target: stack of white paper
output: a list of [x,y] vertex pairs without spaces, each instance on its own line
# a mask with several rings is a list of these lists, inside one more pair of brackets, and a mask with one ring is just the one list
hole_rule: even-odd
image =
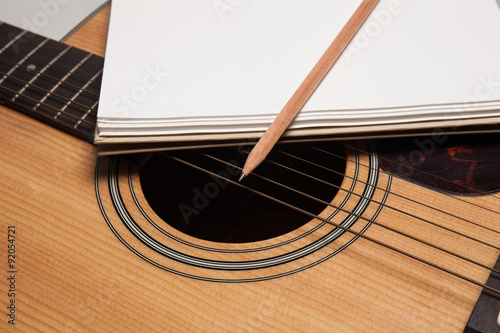
[[[362,0],[213,0],[149,0],[139,5],[133,0],[113,0],[112,10],[98,118],[98,142],[148,141],[148,137],[160,137],[165,140],[186,135],[263,132],[292,95],[359,5]],[[290,130],[313,129],[359,128],[363,126],[472,120],[484,124],[500,117],[500,10],[495,0],[382,0],[344,53],[291,125]]]

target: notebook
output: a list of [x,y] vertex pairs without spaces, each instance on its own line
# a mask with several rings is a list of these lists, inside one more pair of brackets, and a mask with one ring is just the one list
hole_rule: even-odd
[[[131,0],[113,0],[97,124],[96,143],[120,143],[165,142],[167,146],[183,142],[218,141],[257,138],[263,133],[359,5],[362,0],[255,0],[251,1],[154,0],[139,4]],[[500,11],[496,0],[381,0],[367,21],[303,108],[286,133],[285,137],[355,133],[384,132],[466,126],[499,124],[500,120]]]

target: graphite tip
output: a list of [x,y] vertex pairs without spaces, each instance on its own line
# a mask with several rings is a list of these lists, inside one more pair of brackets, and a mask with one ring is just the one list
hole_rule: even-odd
[[238,181],[241,182],[246,176],[244,172],[242,172]]

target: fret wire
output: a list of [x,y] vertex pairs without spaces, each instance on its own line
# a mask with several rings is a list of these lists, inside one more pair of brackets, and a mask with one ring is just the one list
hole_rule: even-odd
[[[33,111],[37,111],[36,110],[40,105],[40,104],[45,102],[54,91],[61,86],[61,84],[71,73],[71,71],[68,73],[53,87],[52,88],[40,101],[33,109]],[[54,120],[58,119],[57,118],[61,113],[59,109],[58,108],[56,115],[54,116]],[[74,66],[72,71],[76,69]]]
[[[54,68],[53,64],[69,51],[72,47],[68,46],[62,52],[41,70],[37,71],[36,75],[28,82],[24,82],[20,79],[11,75],[17,69],[23,69],[27,72],[33,72],[33,70],[26,66],[25,62],[37,51],[47,54],[42,48],[50,39],[46,39],[30,52],[18,63],[5,57],[7,54],[5,50],[9,52],[8,48],[25,35],[27,31],[23,31],[10,41],[2,50],[1,60],[5,63],[10,63],[14,65],[8,73],[4,73],[0,83],[4,82],[8,78],[17,80],[26,84],[17,92],[7,87],[3,87],[5,92],[9,91],[14,94],[10,103],[14,103],[21,95],[30,101],[34,101],[37,105],[31,110],[35,112],[42,106],[50,109],[56,112],[53,118],[55,121],[62,114],[67,115],[77,120],[72,127],[76,130],[81,124],[87,124],[95,128],[95,124],[86,120],[88,116],[96,110],[95,108],[98,104],[98,99],[90,108],[76,101],[76,100],[84,91],[97,97],[100,96],[92,91],[87,91],[88,87],[102,74],[102,65],[96,74],[89,80],[85,78],[85,85],[80,87],[65,81],[72,73],[74,77],[83,77],[75,72],[93,55],[87,52],[85,57],[68,73],[61,80],[46,73],[46,70],[51,67]],[[23,93],[30,87],[37,87],[33,84],[39,77],[51,77],[58,83],[49,91],[45,89],[38,89],[46,92],[45,96],[39,101]],[[70,99],[63,97],[54,91],[63,84],[78,88],[77,93]],[[58,97],[67,102],[61,109],[53,107],[45,103],[50,96]],[[82,116],[81,112],[78,116],[66,112],[72,103],[84,107],[86,111]]]
[[15,43],[27,33],[27,31],[25,30],[20,33],[14,38],[10,40],[10,42],[5,45],[0,51],[0,55],[8,48]]
[[[75,101],[71,102],[74,104],[83,108],[87,110],[83,117],[79,117],[83,120],[89,115],[89,113],[93,111],[97,112],[96,107],[99,103],[99,99],[91,106],[85,105],[79,102]],[[34,84],[30,84],[29,86],[31,87],[39,90],[46,93],[49,93],[50,91]],[[61,95],[54,93],[50,94],[55,97],[59,98],[66,102],[67,98]],[[26,81],[20,79],[14,76],[10,76],[9,79],[19,81],[17,82],[25,83]],[[4,75],[4,72],[0,71],[0,75]],[[26,95],[22,95],[22,97],[27,97]],[[68,112],[64,112],[65,114],[69,114]],[[0,86],[4,89],[6,87]],[[32,99],[36,101],[38,100]],[[10,100],[13,101],[13,99]],[[15,90],[10,90],[13,91]],[[56,109],[59,110],[61,109]]]
[[[490,270],[496,273],[500,273],[500,272],[485,265],[445,249],[441,247],[415,237],[376,221],[360,215],[356,213],[305,193],[258,174],[254,175],[267,182],[278,186],[282,188],[293,192],[323,204],[359,218],[376,225],[411,239],[438,250],[456,257],[460,259]],[[241,168],[230,163],[207,154],[195,151],[196,153],[221,163],[241,170]],[[381,205],[384,207],[391,208],[391,206],[370,199],[366,197],[352,192],[352,194],[359,196],[359,197]],[[499,249],[493,245],[489,244],[470,238],[478,243],[497,249]],[[410,217],[415,217],[414,215],[401,211],[400,212]],[[431,223],[436,226],[438,225],[430,221],[422,220],[424,222]],[[453,234],[455,232],[449,229]]]
[[[82,120],[77,116],[69,113],[64,113],[64,115],[74,118],[77,120],[81,120],[81,123],[82,122],[92,126],[95,127],[95,123],[86,120]],[[57,112],[61,111],[59,109],[50,105],[42,103],[40,106],[46,107],[55,111]],[[3,89],[11,93],[17,93],[17,92],[11,89],[4,86],[0,86],[0,89]],[[21,96],[35,103],[39,103],[37,102],[39,101],[31,97],[24,95]],[[32,109],[31,109],[31,111],[36,111]]]
[[[458,197],[455,197],[448,193],[444,192],[442,194],[449,197],[462,202],[481,209],[500,215],[500,212],[491,209],[486,207],[481,206],[478,204],[473,203],[465,200]],[[311,148],[321,151],[326,154],[332,155],[333,156],[334,154],[328,152],[311,146]],[[500,199],[497,196],[486,193],[485,196],[489,196],[494,198],[496,199]],[[367,153],[363,151],[353,147],[348,147],[361,152],[365,153]],[[389,173],[383,170],[380,171],[384,173],[385,174],[389,174]],[[363,165],[363,167],[367,168],[371,168],[369,166]],[[444,179],[442,180],[444,180],[451,183],[451,181]],[[418,170],[414,169],[416,170],[414,171],[420,171]],[[419,186],[421,185],[415,184]]]
[[[460,216],[455,215],[449,212],[444,211],[415,200],[396,193],[391,193],[391,194],[400,198],[433,210],[437,212],[441,213],[460,220],[470,224],[495,233],[500,233],[500,231],[481,225],[477,223],[464,218]],[[280,150],[276,150],[276,151],[306,163],[310,164],[328,171],[334,173],[344,176],[344,175],[337,171],[328,169],[321,165],[312,162],[294,155],[284,152]],[[356,163],[356,162],[342,156],[319,149],[317,150],[324,153],[328,153],[332,156],[352,163]],[[458,201],[458,198],[452,196],[446,193],[440,193],[442,194]],[[359,163],[359,165],[365,168],[370,168],[372,167]],[[390,174],[382,170],[379,171],[385,174],[390,176]],[[478,206],[478,208],[489,210],[484,207]],[[310,148],[315,148],[317,147],[307,146]],[[353,178],[345,175],[352,180]],[[495,210],[491,212],[497,213]],[[464,201],[466,203],[470,202]]]
[[[101,70],[93,76],[77,93],[75,93],[73,97],[69,100],[67,102],[61,110],[64,111],[65,111],[68,106],[72,103],[74,103],[76,98],[80,96],[80,95],[98,76],[102,74],[102,70]],[[92,108],[89,109],[88,108],[82,119],[84,119],[92,110]],[[75,128],[79,125],[78,124],[74,126],[76,127]],[[93,104],[96,105],[98,104]]]
[[[96,103],[95,103],[90,107],[74,100],[72,103],[83,108],[87,110],[87,111],[84,117],[85,117],[92,111],[98,112],[95,108],[96,107],[98,103],[98,98]],[[30,87],[34,88],[41,91],[42,92],[49,93],[50,91],[35,84],[29,84],[28,82],[27,86]],[[55,97],[59,98],[64,101],[65,101],[69,100],[67,98],[61,95],[56,93],[52,93],[51,95]],[[16,80],[16,81],[21,83],[25,83],[27,82],[23,80],[11,75],[11,76],[7,77],[12,80]],[[4,72],[0,71],[0,75],[4,75]],[[12,98],[11,101],[13,101]],[[23,92],[25,91],[24,89]]]
[[5,80],[7,76],[11,75],[18,67],[18,63],[20,65],[24,63],[27,59],[37,51],[50,40],[46,38],[25,56],[13,67],[5,74],[1,80],[0,78],[0,85]]
[[98,106],[99,101],[97,100],[91,108],[89,109],[88,110],[74,126],[75,129],[81,124],[83,120],[85,120],[87,116],[91,113],[92,110]]
[[[49,62],[41,71],[37,72],[35,76],[28,82],[26,84],[19,92],[16,96],[15,95],[11,101],[14,102],[19,96],[19,94],[22,94],[29,85],[33,86],[32,83],[37,79],[54,63],[58,60],[65,54],[66,54],[70,47],[68,46],[58,55]],[[30,72],[29,71],[29,70],[26,66],[26,71]],[[10,76],[11,78],[15,78],[11,75]],[[18,81],[22,81],[23,80],[18,79]]]
[[[75,66],[74,66],[72,70],[68,73],[51,89],[49,93],[46,94],[34,108],[34,112],[39,107],[40,103],[44,103],[47,98],[58,88],[61,86],[62,82],[66,79],[76,70],[92,55],[89,54],[81,61]],[[58,119],[57,118],[61,113],[60,111],[54,116],[54,120]]]
[[[70,49],[76,50],[83,53],[91,57],[103,59],[91,53],[84,51],[80,49],[69,46],[72,48]],[[87,77],[77,73],[72,73],[72,78],[80,79],[87,82],[88,78]],[[52,67],[53,68],[64,72],[66,69],[57,66],[57,65]],[[66,85],[69,85],[74,87],[78,89],[81,86],[65,82]],[[101,70],[103,67],[102,63],[99,67]],[[93,93],[94,95],[98,96],[98,94],[97,93]],[[42,55],[44,52],[44,50],[41,50]],[[89,91],[89,93],[92,93],[92,92]],[[46,51],[45,54],[47,54]],[[56,78],[55,78],[55,79],[59,80]]]
[[[76,48],[70,46],[71,48],[80,52],[94,56],[94,58],[99,59],[103,62],[103,58],[99,56],[93,54],[80,49]],[[44,49],[42,49],[41,51],[40,49],[40,54],[45,55],[52,55]],[[79,74],[74,74],[74,77],[79,78],[83,80],[87,80],[85,79],[87,78]],[[67,46],[69,46],[68,45],[58,42],[59,41],[49,40],[60,45]],[[58,69],[63,71],[67,70],[65,69],[56,67],[56,69]],[[102,64],[101,66],[98,67],[102,67]],[[5,50],[8,51],[10,50]]]
[[[238,187],[273,201],[284,206],[299,212],[312,218],[320,220],[352,234],[356,236],[370,241],[383,247],[403,255],[446,273],[476,285],[500,295],[500,291],[480,282],[436,264],[426,259],[421,258],[417,256],[388,244],[366,235],[355,231],[334,222],[324,219],[319,216],[285,202],[261,192],[229,179],[191,163],[171,155],[162,153],[164,156],[205,173],[228,182]],[[487,267],[488,270],[492,271],[494,269]]]
[[[42,75],[55,81],[60,81],[60,79],[46,73],[43,73]],[[1,56],[1,53],[0,56],[0,60],[6,62],[14,64],[16,64],[17,63],[13,61]],[[80,87],[71,83],[65,82],[63,84],[70,87],[77,89],[80,89]],[[91,94],[99,98],[99,94],[89,90],[87,90],[86,93]],[[19,66],[19,68],[21,68],[27,71],[35,71],[37,70],[32,70],[25,66]],[[80,78],[86,81],[88,80],[82,76],[77,74],[73,74],[74,77]],[[63,71],[63,69],[59,69],[56,67],[51,67],[62,71]],[[70,47],[69,45],[69,49],[72,49],[71,45]]]

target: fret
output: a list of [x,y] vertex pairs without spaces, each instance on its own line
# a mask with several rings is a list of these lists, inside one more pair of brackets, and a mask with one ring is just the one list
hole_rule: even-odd
[[0,103],[17,110],[25,113],[81,138],[93,142],[97,115],[95,111],[98,104],[103,65],[103,58],[69,46],[11,26],[0,21]]
[[[25,101],[32,102],[38,102],[37,100],[25,95],[22,95],[17,104],[14,105],[23,106],[27,106]],[[59,109],[45,104],[41,106],[43,107],[47,107],[45,108],[50,109],[54,112],[59,112]],[[78,119],[78,117],[74,115],[66,113],[65,115],[71,118],[77,119],[79,121],[83,121],[85,120]],[[15,93],[15,91],[6,87],[2,87],[3,89],[8,91],[12,93]],[[94,125],[94,123],[86,122],[93,125]],[[10,105],[10,103],[6,103],[4,104]]]
[[35,76],[30,80],[28,82],[11,100],[13,103],[18,98],[20,94],[24,93],[24,92],[28,87],[32,85],[34,81],[38,79],[41,75],[43,75],[45,71],[64,55],[72,47],[68,46],[51,61],[45,66],[43,67],[41,71],[37,72]]
[[[84,88],[80,89],[78,93],[75,95],[71,101],[67,103],[68,105],[72,103],[77,106],[81,107],[86,110],[85,115],[94,110],[92,106],[89,110],[88,106],[80,103],[75,100],[81,93],[83,93],[86,88],[92,84],[93,80],[90,80],[85,86]],[[25,85],[22,91],[16,94],[17,97],[21,97],[23,92],[30,88],[45,92],[46,94],[50,92],[32,83],[33,80],[30,80],[30,83]],[[16,77],[11,76],[9,79],[20,82],[20,83],[24,84],[24,81]],[[63,100],[66,100],[66,98],[62,96],[55,93],[51,95]],[[102,72],[101,69],[94,77],[95,80]],[[16,98],[11,98],[9,101],[14,102]],[[39,100],[33,99],[37,104]],[[11,89],[8,90],[15,93],[15,91]],[[0,75],[3,75],[4,73],[0,71]]]
[[98,102],[97,100],[88,110],[82,117],[74,126],[75,129],[82,124],[82,120],[83,122],[87,117],[93,110],[97,110]]
[[[67,69],[63,76],[60,72],[52,74],[58,76],[56,81],[51,82],[35,81],[41,84],[45,84],[47,89],[43,96],[36,97],[43,103],[40,105],[35,105],[38,112],[43,112],[54,121],[59,121],[60,117],[68,118],[63,123],[67,126],[71,126],[73,130],[84,131],[93,136],[94,130],[86,129],[88,123],[96,124],[96,112],[93,112],[91,105],[95,105],[99,98],[100,82],[100,78],[102,74],[103,62],[102,58],[72,48],[67,57],[56,63],[48,70],[51,71],[61,67]],[[85,121],[83,125],[81,123],[82,116],[85,116]],[[71,116],[72,117],[65,117],[65,113]],[[58,108],[58,112],[53,111]]]
[[[101,70],[91,78],[74,96],[69,99],[67,103],[62,107],[61,112],[63,112],[67,109],[69,105],[75,101],[77,97],[79,97],[84,90],[88,88],[93,81],[102,73],[102,70]],[[89,113],[87,112],[83,115],[85,116]],[[84,61],[88,60],[88,58],[85,58]],[[93,109],[91,108],[90,107],[89,112]]]
[[[102,75],[102,59],[92,55],[90,58],[85,57],[79,65],[74,66],[65,77],[59,79],[62,83],[55,92],[58,92],[66,98],[63,100],[54,98],[54,93],[48,98],[46,102],[54,106],[58,106],[64,113],[69,113],[76,116],[81,120],[83,116],[91,122],[96,122],[96,112],[88,112],[93,111],[90,105],[95,105],[98,100],[98,96],[100,88],[100,83]],[[67,84],[71,84],[72,89],[68,89]],[[54,115],[56,120],[60,115]]]
[[[91,54],[88,54],[87,56],[74,67],[48,92],[41,100],[34,108],[34,112],[35,111],[39,108],[41,104],[45,102],[56,89],[60,87],[67,78],[75,71],[89,58],[90,58]],[[59,112],[54,116],[54,120],[62,113],[60,112]]]
[[[0,54],[2,54],[5,50],[13,45],[24,36],[27,32],[28,31],[22,31],[22,32],[15,36],[15,38],[10,39],[10,43],[9,41],[0,51]],[[3,21],[2,24],[3,26]]]
[[[0,72],[6,72],[0,83],[0,85],[17,91],[18,93],[10,96],[11,102],[14,103],[20,94],[24,93],[30,83],[32,84],[41,75],[35,69],[43,67],[48,63],[53,62],[54,58],[58,59],[61,53],[65,52],[63,48],[67,48],[68,46],[55,42],[43,37],[29,33],[28,35],[20,33],[26,36],[21,39],[13,38],[19,43],[16,45],[12,44],[12,39],[10,43],[10,47],[5,49],[0,56]],[[11,29],[4,27],[0,32],[4,37],[0,37],[0,40],[5,40],[5,36],[14,34],[14,31],[21,31],[17,28]],[[27,68],[34,68],[35,70],[30,70]]]
[[1,85],[6,78],[6,77],[10,75],[18,68],[31,56],[36,52],[49,41],[49,39],[45,39],[39,44],[23,58],[22,58],[20,62],[13,67],[4,75],[2,79],[0,79],[0,83]]
[[98,99],[100,90],[101,79],[103,67],[103,59],[94,55],[92,55],[89,59],[70,76],[66,78],[65,83],[74,87],[78,90],[82,89],[85,85],[84,93],[83,96],[94,99]]

